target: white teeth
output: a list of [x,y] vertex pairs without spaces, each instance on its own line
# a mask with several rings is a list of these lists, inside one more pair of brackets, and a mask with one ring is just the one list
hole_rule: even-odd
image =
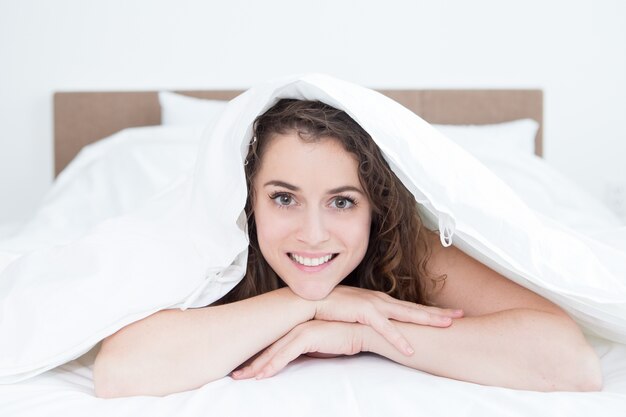
[[298,255],[292,254],[290,254],[290,257],[295,261],[303,265],[308,266],[318,266],[327,262],[334,256],[332,255],[327,255],[322,257],[316,258],[306,258]]

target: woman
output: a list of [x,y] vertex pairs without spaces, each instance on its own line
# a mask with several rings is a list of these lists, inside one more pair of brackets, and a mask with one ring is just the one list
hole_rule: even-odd
[[482,384],[533,390],[598,390],[601,386],[600,362],[575,323],[558,306],[512,282],[452,246],[443,248],[437,235],[422,226],[413,195],[398,180],[367,133],[344,112],[318,102],[281,100],[257,119],[245,167],[249,193],[246,206],[250,243],[247,275],[227,296],[208,307],[184,311],[167,309],[124,328],[104,341],[93,368],[97,396],[160,395],[192,389],[225,376],[248,359],[247,363],[231,375],[236,379],[271,377],[302,353],[318,356],[351,355],[368,350],[410,367],[438,375]]

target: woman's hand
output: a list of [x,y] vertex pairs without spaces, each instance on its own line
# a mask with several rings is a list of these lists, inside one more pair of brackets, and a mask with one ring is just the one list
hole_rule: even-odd
[[459,318],[463,316],[463,310],[443,309],[420,305],[415,303],[398,300],[382,292],[342,285],[338,285],[326,298],[317,302],[314,320],[338,321],[352,323],[360,323],[371,327],[405,355],[409,356],[413,354],[413,350],[406,339],[389,319],[404,322],[437,327],[447,327],[451,325],[453,318]]
[[329,357],[341,355],[353,355],[361,351],[367,343],[363,338],[372,332],[366,332],[365,326],[369,326],[405,355],[409,356],[414,353],[407,340],[390,320],[437,327],[449,327],[453,318],[463,317],[463,310],[441,309],[398,300],[382,292],[347,286],[339,285],[324,300],[316,301],[314,319],[298,325],[239,370],[231,374],[234,379],[261,378],[274,375],[292,361],[302,354],[312,353],[314,357]]
[[349,323],[333,321],[311,320],[295,327],[287,334],[270,346],[260,355],[253,360],[250,364],[231,374],[234,379],[245,379],[255,377],[259,379],[273,376],[302,354],[317,352],[317,357],[331,357],[341,355],[353,355],[362,351],[365,345],[363,338],[362,324]]

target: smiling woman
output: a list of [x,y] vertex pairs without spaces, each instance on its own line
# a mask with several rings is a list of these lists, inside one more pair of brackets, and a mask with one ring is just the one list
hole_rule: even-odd
[[[424,303],[423,283],[436,281],[426,270],[426,260],[430,253],[427,229],[422,226],[413,195],[401,184],[384,159],[379,149],[368,134],[344,112],[322,103],[283,99],[256,120],[254,126],[255,135],[250,148],[245,168],[249,192],[246,208],[251,243],[247,277],[221,302],[232,301],[258,295],[259,282],[270,285],[262,291],[275,289],[287,284],[297,295],[309,299],[323,299],[339,282],[386,293],[396,298]],[[324,256],[331,256],[327,271],[310,277],[305,273],[314,271],[305,263]],[[298,269],[299,256],[305,265]]]
[[231,373],[234,379],[271,377],[300,355],[352,355],[364,351],[374,352],[410,367],[442,376],[489,385],[538,390],[597,390],[602,386],[598,359],[575,323],[556,305],[509,280],[452,246],[443,248],[436,234],[423,227],[414,198],[391,170],[371,137],[344,112],[320,102],[282,99],[254,121],[254,137],[245,164],[248,192],[246,209],[250,242],[247,272],[243,280],[224,297],[207,307],[183,311],[165,310],[127,326],[104,341],[94,367],[96,395],[106,397],[145,394],[160,395],[195,388]]
[[361,189],[357,171],[358,166],[355,158],[344,150],[335,139],[325,138],[313,143],[307,143],[299,139],[296,133],[281,135],[275,133],[265,151],[266,155],[254,180],[255,199],[253,203],[256,237],[262,257],[276,274],[299,296],[311,300],[317,300],[325,298],[339,282],[357,267],[365,255],[368,245],[371,218],[370,207],[367,197]]

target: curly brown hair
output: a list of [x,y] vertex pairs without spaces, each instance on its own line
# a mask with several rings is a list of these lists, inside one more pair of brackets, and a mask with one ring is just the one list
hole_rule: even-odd
[[426,270],[431,251],[427,233],[431,233],[422,224],[414,197],[391,170],[378,147],[368,133],[345,112],[318,101],[307,101],[291,99],[282,99],[256,119],[253,126],[254,136],[246,159],[245,172],[249,192],[245,208],[247,216],[250,243],[246,276],[232,290],[215,304],[224,304],[244,299],[280,288],[286,285],[272,269],[262,255],[258,244],[253,206],[255,195],[253,184],[265,150],[274,135],[296,132],[304,142],[314,142],[328,137],[338,141],[346,151],[355,155],[359,162],[358,177],[372,208],[372,220],[367,251],[362,262],[340,284],[385,292],[394,298],[422,304],[426,303],[424,283],[430,280],[434,285],[437,280]]

